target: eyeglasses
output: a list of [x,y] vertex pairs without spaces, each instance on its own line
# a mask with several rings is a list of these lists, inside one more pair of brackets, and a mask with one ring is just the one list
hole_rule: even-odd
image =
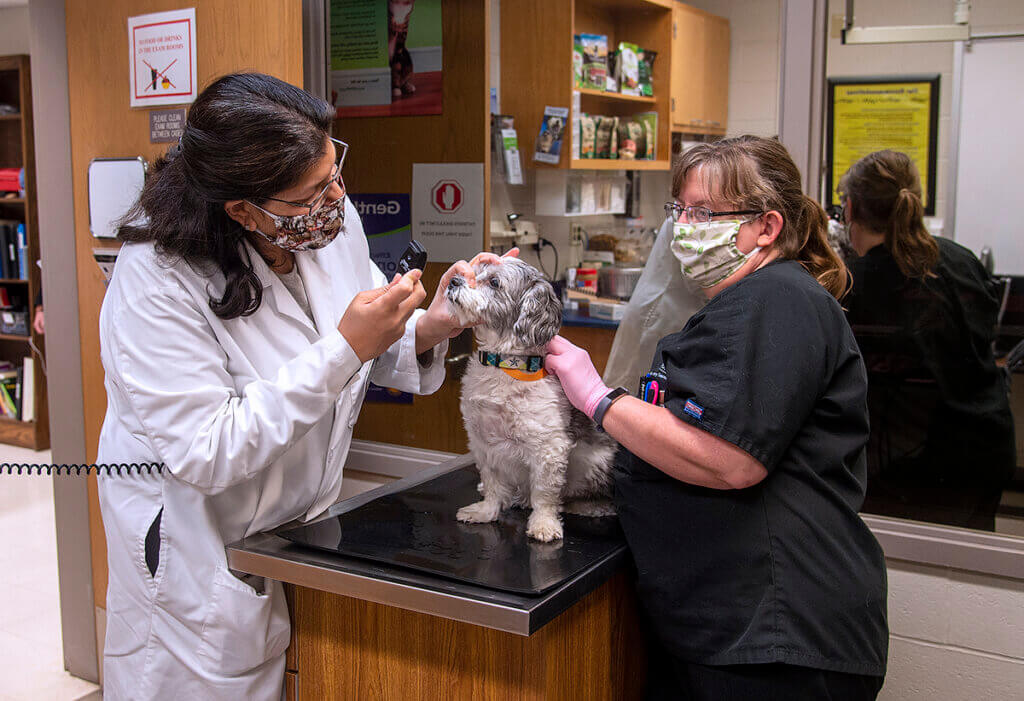
[[680,221],[684,214],[688,223],[706,223],[715,217],[730,215],[763,214],[761,210],[715,211],[703,206],[684,206],[676,202],[667,202],[664,206],[665,215],[675,221]]
[[271,197],[265,199],[278,202],[297,208],[305,208],[311,214],[322,205],[327,193],[331,186],[337,183],[344,194],[345,188],[341,173],[343,164],[349,148],[347,144],[332,137],[330,140],[334,146],[337,158],[334,171],[323,189],[314,199],[307,203],[289,201]]

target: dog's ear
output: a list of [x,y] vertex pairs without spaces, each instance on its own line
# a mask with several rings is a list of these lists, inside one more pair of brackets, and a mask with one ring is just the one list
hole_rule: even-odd
[[543,347],[556,335],[561,327],[562,317],[562,305],[550,283],[542,279],[538,279],[528,289],[522,299],[519,316],[513,327],[514,335],[524,348]]

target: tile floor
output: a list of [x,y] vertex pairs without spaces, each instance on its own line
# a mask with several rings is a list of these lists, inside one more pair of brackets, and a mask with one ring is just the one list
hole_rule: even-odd
[[[52,478],[0,475],[0,701],[75,701],[94,694],[98,698],[96,685],[71,676],[63,668],[58,590]],[[50,452],[35,452],[0,444],[0,463],[11,462],[50,464]]]

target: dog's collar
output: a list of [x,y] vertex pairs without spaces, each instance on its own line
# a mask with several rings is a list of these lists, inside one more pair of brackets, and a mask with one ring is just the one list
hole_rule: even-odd
[[522,381],[536,381],[544,378],[548,374],[543,365],[543,356],[533,355],[529,356],[519,355],[504,355],[483,351],[479,351],[479,361],[482,365],[495,367],[501,370],[514,379]]

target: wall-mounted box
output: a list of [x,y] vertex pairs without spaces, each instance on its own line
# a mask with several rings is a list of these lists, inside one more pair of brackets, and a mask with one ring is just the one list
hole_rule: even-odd
[[535,211],[538,216],[577,216],[625,214],[627,181],[624,171],[596,172],[555,170],[538,170],[536,174],[535,191]]

